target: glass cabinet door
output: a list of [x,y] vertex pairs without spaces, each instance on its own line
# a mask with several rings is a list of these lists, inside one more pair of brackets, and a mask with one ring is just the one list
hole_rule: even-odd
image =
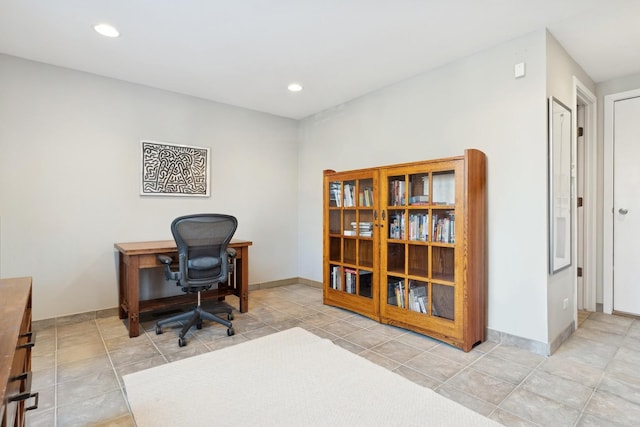
[[377,171],[365,171],[360,172],[330,175],[325,178],[325,240],[325,255],[329,261],[325,266],[325,297],[335,302],[340,298],[346,307],[358,312],[377,313],[377,280],[374,274],[380,252],[376,250],[378,237],[375,231],[377,218],[377,202],[375,194],[377,183]]
[[456,171],[452,162],[443,162],[443,164],[423,168],[417,167],[395,168],[387,170],[381,177],[384,198],[381,208],[383,237],[381,241],[383,272],[382,303],[381,312],[400,309],[421,316],[434,317],[454,321],[455,305],[455,283],[456,229],[455,225],[456,193]]

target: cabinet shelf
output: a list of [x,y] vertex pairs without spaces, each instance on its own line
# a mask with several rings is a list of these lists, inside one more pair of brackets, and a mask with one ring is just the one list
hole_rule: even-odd
[[441,340],[467,351],[485,339],[486,321],[486,157],[479,150],[466,150],[464,156],[341,172],[324,171],[324,263],[323,272],[324,288],[323,303],[357,312],[380,322],[409,329]]

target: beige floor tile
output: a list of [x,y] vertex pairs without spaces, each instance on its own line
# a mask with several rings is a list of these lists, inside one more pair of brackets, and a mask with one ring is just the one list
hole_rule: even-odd
[[444,382],[462,370],[464,366],[427,352],[425,352],[417,356],[405,363],[405,365],[439,381]]
[[503,425],[511,427],[539,427],[539,424],[528,421],[498,407],[493,413],[487,417]]
[[413,347],[395,340],[390,340],[371,348],[371,350],[397,362],[402,364],[420,354],[421,351]]
[[57,365],[57,384],[69,381],[76,380],[80,378],[85,377],[97,371],[103,371],[111,369],[112,365],[109,357],[106,353],[101,355],[94,357],[66,363],[61,363]]
[[594,426],[633,425],[640,417],[640,320],[597,313],[579,313],[580,328],[549,358],[503,343],[486,341],[467,353],[428,337],[393,326],[381,324],[359,314],[322,304],[322,290],[305,285],[292,285],[282,287],[251,291],[249,313],[238,313],[238,298],[230,297],[225,301],[235,308],[233,323],[236,335],[229,337],[222,325],[206,322],[202,330],[192,329],[187,335],[187,347],[178,347],[179,324],[166,326],[162,335],[155,335],[155,321],[168,315],[143,316],[143,333],[137,338],[129,339],[125,320],[120,320],[115,309],[33,322],[37,337],[32,360],[34,383],[42,392],[40,409],[27,415],[27,426],[54,426],[57,413],[57,426],[134,426],[124,396],[122,376],[145,369],[227,347],[298,325],[368,360],[508,426],[563,425]]
[[113,390],[119,389],[120,387],[113,369],[95,371],[84,377],[57,384],[57,404],[60,406],[69,405],[84,401],[90,398],[102,395]]
[[404,365],[400,365],[393,371],[400,375],[419,385],[432,389],[435,389],[443,383],[433,378],[423,374],[415,370]]
[[534,370],[532,368],[503,360],[495,357],[490,354],[488,354],[480,358],[471,365],[473,369],[515,385],[520,383]]
[[479,398],[478,397],[460,390],[449,383],[446,383],[436,389],[437,392],[448,399],[455,401],[472,410],[485,416],[489,416],[496,408],[496,405],[488,402]]
[[100,395],[95,397],[85,399],[70,405],[61,406],[58,408],[57,421],[57,426],[72,427],[84,427],[101,423],[105,423],[120,419],[129,415],[129,411],[124,399],[122,391],[118,389]]
[[500,404],[514,389],[516,385],[501,380],[497,378],[475,370],[476,369],[468,368],[460,372],[444,383],[448,388],[452,387],[478,399],[488,402],[494,405]]
[[546,426],[562,427],[565,426],[573,426],[580,416],[580,411],[574,408],[569,407],[551,399],[539,395],[520,388],[518,388],[501,403],[499,407],[523,419]]
[[82,344],[70,347],[66,347],[57,351],[57,363],[64,364],[95,357],[106,354],[106,350],[102,342],[90,342],[92,343]]
[[591,388],[595,387],[601,379],[604,373],[604,369],[591,366],[577,361],[571,358],[553,356],[544,361],[538,369],[566,379],[571,380]]
[[619,424],[629,426],[637,426],[640,419],[640,406],[626,400],[620,397],[605,391],[596,390],[596,391],[585,408],[585,413],[604,419],[608,419]]
[[523,382],[522,387],[529,391],[556,401],[577,409],[582,409],[592,394],[593,389],[578,383],[549,373],[544,371],[538,370],[531,375]]
[[344,339],[366,349],[369,349],[380,345],[390,340],[387,336],[377,333],[371,331],[367,329],[357,329],[353,332],[343,336]]
[[614,356],[618,349],[616,345],[595,341],[576,336],[571,336],[553,355],[554,358],[566,358],[572,361],[591,366],[595,368],[604,369]]

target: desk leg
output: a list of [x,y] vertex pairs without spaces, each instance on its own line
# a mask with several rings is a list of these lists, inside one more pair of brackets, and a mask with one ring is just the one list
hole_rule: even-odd
[[248,246],[244,246],[241,250],[242,250],[242,257],[238,260],[240,265],[239,266],[240,272],[239,276],[240,282],[240,293],[239,298],[240,312],[244,313],[248,311],[248,279],[249,253]]
[[139,336],[139,282],[140,268],[139,270],[140,260],[138,256],[129,256],[129,262],[127,272],[127,300],[128,316],[129,336],[130,338]]
[[126,300],[126,294],[127,266],[125,260],[125,256],[122,252],[118,252],[119,265],[118,276],[118,308],[119,318],[122,319],[128,317],[124,308]]

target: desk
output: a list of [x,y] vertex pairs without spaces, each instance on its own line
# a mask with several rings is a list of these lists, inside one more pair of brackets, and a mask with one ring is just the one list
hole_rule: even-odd
[[[113,244],[119,255],[119,276],[118,281],[119,307],[119,317],[123,319],[128,317],[129,337],[135,337],[139,335],[139,314],[156,310],[184,304],[196,301],[196,294],[183,295],[140,301],[139,283],[140,269],[155,268],[162,266],[157,259],[157,255],[162,254],[177,256],[177,248],[174,240],[157,241],[122,243]],[[237,253],[236,260],[236,287],[231,283],[202,293],[202,300],[219,299],[227,295],[235,295],[239,297],[240,313],[248,312],[248,271],[249,259],[248,246],[253,245],[251,241],[232,239],[229,247],[236,249]]]

